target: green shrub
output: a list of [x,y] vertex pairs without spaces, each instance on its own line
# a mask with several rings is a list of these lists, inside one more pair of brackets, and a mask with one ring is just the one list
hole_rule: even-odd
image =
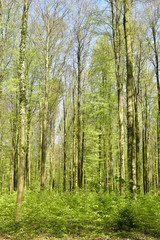
[[127,205],[120,209],[118,213],[117,224],[118,229],[127,231],[131,231],[131,229],[136,227],[136,219],[137,221],[136,216],[134,210],[131,204],[127,204]]
[[98,236],[109,232],[134,230],[139,232],[146,233],[160,234],[160,197],[157,197],[149,195],[139,197],[137,201],[125,198],[113,193],[109,195],[105,192],[99,191],[99,193],[95,192],[89,192],[80,190],[82,191],[70,193],[62,193],[58,194],[53,192],[37,192],[29,191],[24,193],[22,209],[22,217],[20,225],[15,223],[15,208],[16,194],[0,196],[0,233],[7,233],[14,234],[21,239],[26,238],[24,236],[21,238],[21,234],[29,235],[31,240],[32,236],[44,233],[50,234],[54,236],[61,237],[65,234],[77,234],[85,237],[86,235],[91,236]]

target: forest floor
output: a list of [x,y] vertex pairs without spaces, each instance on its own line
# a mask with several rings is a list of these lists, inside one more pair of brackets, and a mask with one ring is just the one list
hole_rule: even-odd
[[43,240],[48,239],[52,240],[60,239],[73,240],[71,239],[88,240],[160,240],[160,196],[148,195],[138,197],[137,201],[134,201],[126,197],[121,197],[116,194],[108,195],[107,193],[99,192],[89,192],[81,191],[77,193],[62,193],[60,194],[47,192],[38,192],[28,191],[24,193],[21,215],[21,221],[17,223],[15,220],[16,203],[16,193],[9,195],[4,195],[0,196],[0,240]]
[[0,240],[31,240],[29,239],[36,240],[77,240],[75,239],[80,240],[160,240],[160,236],[151,236],[147,235],[147,236],[140,234],[136,233],[132,233],[130,234],[129,234],[124,237],[120,236],[114,237],[109,236],[97,237],[81,237],[73,235],[67,235],[61,238],[59,238],[49,235],[41,235],[34,237],[27,236],[23,236],[23,234],[18,236],[16,235],[10,235],[6,234],[0,235]]

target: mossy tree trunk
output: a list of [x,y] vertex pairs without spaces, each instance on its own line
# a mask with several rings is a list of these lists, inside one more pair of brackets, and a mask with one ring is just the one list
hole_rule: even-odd
[[17,197],[16,204],[17,202],[16,219],[18,222],[20,219],[20,214],[22,203],[23,194],[24,182],[25,159],[25,134],[26,126],[25,122],[26,114],[26,91],[25,70],[25,61],[26,43],[27,33],[28,13],[28,6],[29,2],[28,0],[24,0],[24,5],[22,19],[21,37],[20,48],[19,72],[19,123],[19,135],[20,139],[19,144],[19,171],[18,182]]

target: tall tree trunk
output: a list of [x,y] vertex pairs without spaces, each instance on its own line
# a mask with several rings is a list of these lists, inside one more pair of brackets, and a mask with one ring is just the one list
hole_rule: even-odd
[[83,185],[84,180],[83,182],[84,179],[84,144],[85,140],[84,125],[84,119],[81,121],[83,122],[83,126],[82,139],[82,146],[81,161],[81,188]]
[[135,89],[135,132],[136,148],[136,177],[137,189],[140,194],[140,179],[141,175],[140,164],[140,141],[139,126],[138,110],[137,94],[137,89]]
[[78,186],[79,188],[83,187],[81,185],[81,51],[80,36],[78,39],[78,106],[77,123],[77,139],[78,155]]
[[45,166],[46,162],[47,148],[47,136],[48,118],[48,94],[49,88],[48,84],[49,76],[49,46],[50,38],[49,33],[50,35],[50,29],[49,20],[48,20],[47,24],[47,28],[46,45],[46,49],[45,66],[45,96],[44,105],[43,120],[43,124],[42,141],[42,150],[41,155],[42,153],[41,162],[41,189],[44,190],[45,186]]
[[[0,179],[2,179],[3,173],[2,170],[2,166],[1,166],[2,164],[2,90],[3,86],[4,72],[4,36],[3,38],[4,33],[2,25],[2,1],[0,0],[0,38],[1,36],[0,51],[1,62],[0,64],[1,68],[0,71],[0,169],[1,167],[0,173]],[[4,182],[2,180],[0,181]]]
[[154,170],[153,174],[154,178],[154,192],[157,193],[157,188],[158,190],[157,185],[157,141],[155,144],[155,151],[154,164]]
[[[121,66],[122,63],[121,58],[121,38],[120,19],[120,2],[117,0],[115,5],[114,0],[111,0],[112,21],[113,45],[114,49],[115,61],[115,70],[117,82],[118,102],[118,108],[119,128],[119,138],[120,166],[120,194],[122,195],[124,191],[123,187],[123,183],[125,178],[125,173],[124,154],[124,122],[123,103],[123,84],[120,66]],[[116,15],[114,12],[114,4],[116,8]]]
[[[98,168],[99,172],[99,186],[101,189],[101,170],[102,156],[102,150],[101,143],[102,135],[100,132],[99,137],[98,147],[99,149],[98,148],[99,154],[99,170]],[[101,132],[101,129],[100,130]]]
[[112,148],[112,129],[111,116],[112,112],[111,107],[111,95],[110,97],[111,85],[109,89],[108,88],[109,93],[108,94],[109,110],[109,115],[108,124],[109,122],[108,131],[108,150],[109,166],[109,183],[108,181],[109,185],[109,193],[113,191],[114,187],[113,174],[113,163]]
[[148,176],[148,109],[147,111],[148,106],[146,105],[148,105],[147,100],[147,87],[145,83],[145,105],[144,103],[145,115],[143,112],[143,184],[144,194],[146,194],[147,193],[149,189]]
[[11,126],[12,142],[12,154],[13,170],[13,190],[15,191],[17,190],[18,178],[18,149],[19,137],[18,120],[17,122],[18,116],[18,108],[17,103],[18,99],[17,98],[18,94],[16,94],[16,98],[15,102],[16,100],[15,109],[15,115],[12,121],[11,122]]
[[141,60],[142,42],[140,42],[140,54],[138,64],[138,73],[137,82],[137,86],[135,86],[134,95],[135,93],[134,97],[135,115],[135,131],[136,149],[136,175],[137,191],[140,193],[141,173],[141,169],[140,152],[140,135],[139,122],[138,107],[138,103],[139,89],[140,83],[141,65]]
[[24,183],[24,179],[25,159],[25,131],[26,105],[26,92],[25,87],[26,89],[25,76],[25,61],[26,41],[27,33],[28,13],[28,0],[24,0],[24,4],[22,20],[21,40],[20,47],[20,51],[19,70],[19,89],[20,99],[19,103],[20,109],[19,114],[20,112],[19,121],[19,125],[20,129],[19,134],[20,134],[19,149],[19,169],[18,184],[17,199],[16,204],[17,202],[16,220],[19,221],[20,219],[20,212],[22,204],[23,193]]
[[125,179],[125,167],[124,150],[124,123],[123,106],[123,89],[122,84],[119,85],[121,85],[119,89],[118,90],[118,107],[119,123],[119,140],[120,156],[120,194],[123,195],[124,193],[124,188],[123,184]]
[[76,143],[75,139],[76,141],[75,132],[76,132],[75,127],[76,112],[75,109],[75,76],[73,76],[74,78],[74,84],[72,92],[73,102],[73,182],[72,189],[74,190],[76,187],[77,172],[77,168],[76,153]]
[[10,167],[9,180],[9,193],[10,195],[13,191],[13,157],[11,157],[10,160]]
[[51,119],[50,130],[50,191],[53,191],[55,186],[55,155],[54,151],[55,145],[55,119],[56,118],[52,117],[54,119]]
[[26,157],[25,161],[26,159],[25,164],[26,162],[25,171],[25,184],[27,189],[29,189],[30,181],[30,160],[29,156],[30,148],[30,129],[31,117],[29,112],[28,111],[27,122],[27,131],[26,136],[27,134],[26,141]]
[[26,140],[26,166],[25,173],[26,187],[28,190],[30,183],[30,153],[29,155],[30,151],[30,130],[31,124],[32,110],[32,106],[31,108],[32,102],[32,95],[33,91],[34,77],[32,77],[30,89],[29,96],[28,106],[27,117],[27,131],[26,135],[27,133]]
[[102,137],[103,135],[103,157],[104,161],[103,159],[104,167],[104,191],[107,191],[107,183],[108,185],[107,178],[107,161],[106,146],[106,137],[104,131]]
[[63,99],[63,109],[64,113],[63,111],[64,117],[63,115],[64,119],[64,124],[63,122],[64,126],[64,147],[63,145],[64,149],[64,155],[63,170],[63,190],[65,193],[66,189],[66,114],[65,103]]
[[158,107],[157,124],[157,139],[158,155],[158,192],[160,189],[160,90],[159,73],[159,62],[158,53],[157,44],[156,35],[156,31],[154,23],[153,22],[152,28],[152,32],[154,44],[154,48],[155,62],[155,67],[157,83],[157,93]]
[[130,10],[130,1],[126,0],[124,0],[124,28],[125,34],[126,54],[126,58],[127,78],[126,88],[127,100],[127,148],[128,168],[128,180],[129,188],[130,192],[134,195],[133,188],[134,188],[133,181],[133,170],[132,168],[134,159],[133,158],[133,152],[134,136],[133,111],[133,89],[134,83],[133,68],[132,49],[131,40],[130,21],[130,16],[129,18]]
[[78,110],[77,117],[77,139],[78,157],[78,187],[81,188],[81,169],[81,83],[82,79],[81,59],[81,45],[82,43],[81,38],[80,15],[80,5],[78,0],[78,26],[77,41],[78,45],[77,54],[77,58],[78,76],[78,99],[77,106]]
[[[43,114],[42,109],[42,101],[41,86],[40,81],[39,79],[38,86],[38,91],[39,99],[38,97],[39,103],[39,128],[40,132],[39,137],[39,141],[38,156],[38,163],[37,161],[38,169],[38,174],[40,177],[41,173],[41,164],[42,160],[41,162],[42,156],[42,141],[43,127],[43,123],[42,112]],[[38,177],[38,179],[42,179],[40,178]]]

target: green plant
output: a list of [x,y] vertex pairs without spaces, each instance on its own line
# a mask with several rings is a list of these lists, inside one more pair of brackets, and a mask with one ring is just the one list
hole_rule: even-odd
[[132,205],[128,204],[126,205],[119,210],[118,214],[117,223],[118,229],[128,231],[132,230],[131,229],[136,227],[136,216],[133,208]]

